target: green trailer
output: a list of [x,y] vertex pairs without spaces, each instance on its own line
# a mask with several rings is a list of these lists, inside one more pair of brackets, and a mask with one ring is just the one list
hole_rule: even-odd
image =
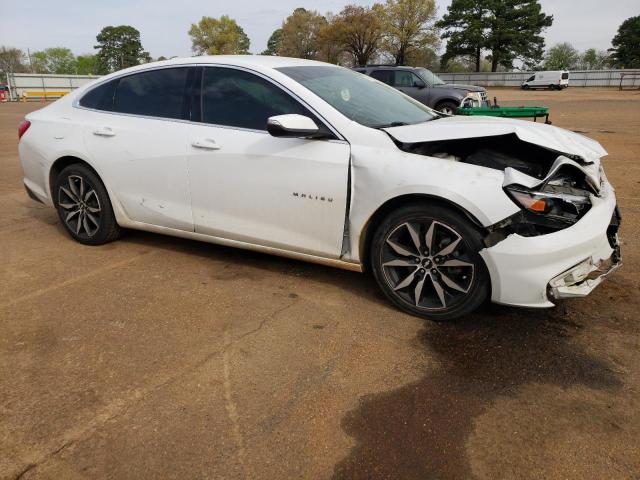
[[488,116],[514,118],[534,118],[535,122],[538,118],[545,118],[545,124],[552,124],[549,120],[549,108],[540,106],[508,106],[504,107],[495,105],[494,106],[476,107],[462,107],[458,108],[457,113],[459,115],[476,116]]

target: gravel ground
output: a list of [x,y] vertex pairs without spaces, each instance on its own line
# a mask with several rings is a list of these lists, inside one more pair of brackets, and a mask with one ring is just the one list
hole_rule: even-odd
[[553,123],[598,139],[609,152],[604,165],[617,191],[624,221],[622,229],[624,266],[586,299],[567,301],[554,310],[534,311],[490,306],[452,326],[426,323],[395,310],[382,297],[370,279],[359,274],[264,255],[133,231],[120,241],[101,247],[85,247],[68,239],[52,210],[30,200],[23,190],[16,145],[16,127],[23,115],[40,104],[0,104],[0,399],[0,478],[266,478],[530,479],[640,478],[640,346],[639,341],[640,93],[578,88],[560,92],[489,91],[503,104],[549,105]]

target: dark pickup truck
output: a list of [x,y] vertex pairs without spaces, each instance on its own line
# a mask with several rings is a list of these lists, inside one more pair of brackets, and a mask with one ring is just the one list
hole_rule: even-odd
[[449,84],[445,83],[436,75],[427,69],[418,67],[377,65],[353,68],[356,71],[368,75],[401,91],[409,96],[430,107],[447,114],[454,114],[464,98],[470,98],[475,106],[487,106],[487,94],[485,88],[471,85]]

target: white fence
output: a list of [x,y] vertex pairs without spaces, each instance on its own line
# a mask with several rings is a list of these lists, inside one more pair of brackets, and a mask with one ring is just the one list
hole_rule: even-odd
[[9,96],[10,100],[18,100],[22,98],[43,98],[48,91],[50,98],[59,97],[62,93],[67,93],[92,80],[100,77],[89,75],[69,75],[15,73],[13,74],[8,74],[6,79],[9,90]]
[[[9,88],[9,99],[14,101],[24,98],[37,99],[45,97],[53,98],[61,96],[98,77],[90,75],[64,75],[16,73],[7,75],[7,84]],[[570,71],[570,87],[618,87],[622,84],[623,88],[640,88],[640,69],[636,70],[604,70]],[[533,72],[481,72],[477,73],[439,73],[439,78],[448,83],[457,83],[490,86],[520,87],[521,83],[531,76]],[[626,75],[623,79],[622,74]]]
[[[636,74],[634,75],[627,75],[622,81],[623,87],[627,88],[640,87],[640,70],[590,70],[586,71],[570,71],[570,81],[569,85],[572,87],[619,87],[621,83],[621,74]],[[470,84],[482,86],[495,86],[520,87],[522,83],[535,72],[475,72],[473,73],[438,73],[438,76],[444,81],[448,83]]]

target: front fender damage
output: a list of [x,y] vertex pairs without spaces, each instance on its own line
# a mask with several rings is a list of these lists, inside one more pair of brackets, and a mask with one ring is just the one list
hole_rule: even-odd
[[554,232],[572,226],[589,210],[594,197],[598,197],[601,191],[602,175],[599,159],[586,160],[576,155],[567,154],[538,145],[525,142],[513,134],[507,135],[412,143],[403,143],[395,140],[397,147],[410,153],[498,170],[504,172],[503,189],[519,206],[516,196],[523,194],[546,200],[553,208],[542,212],[525,208],[487,228],[488,233],[484,245],[491,247],[514,233],[524,236],[536,236]]

